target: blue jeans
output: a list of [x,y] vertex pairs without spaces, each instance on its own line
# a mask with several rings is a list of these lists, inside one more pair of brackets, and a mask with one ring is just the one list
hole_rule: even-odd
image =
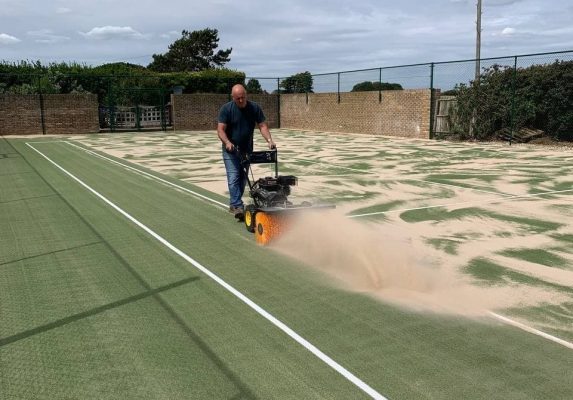
[[239,156],[235,153],[229,153],[223,148],[222,155],[223,153],[223,159],[226,170],[227,180],[230,197],[230,207],[243,207],[242,197],[245,189],[247,177],[244,170],[241,166]]

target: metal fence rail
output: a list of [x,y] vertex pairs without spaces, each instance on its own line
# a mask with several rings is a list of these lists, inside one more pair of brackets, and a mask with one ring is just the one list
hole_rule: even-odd
[[[378,90],[382,99],[381,91],[387,89],[388,84],[405,89],[427,89],[438,90],[440,94],[431,99],[431,138],[441,138],[455,135],[463,139],[505,139],[510,141],[531,138],[531,131],[538,131],[538,136],[545,135],[562,140],[573,140],[573,116],[571,111],[560,122],[540,120],[559,118],[557,111],[551,113],[543,108],[543,103],[549,102],[558,107],[559,99],[540,96],[535,93],[540,86],[548,85],[555,89],[561,85],[562,99],[573,98],[572,80],[573,76],[573,50],[564,51],[486,58],[424,63],[357,70],[312,75],[312,85],[306,91],[316,93],[335,92],[340,103],[340,93],[363,90]],[[570,77],[562,77],[560,81],[553,77],[534,77],[536,67],[549,68],[559,63],[559,73]],[[505,83],[505,87],[499,87],[494,91],[488,89],[501,78]],[[279,78],[279,86],[284,94],[283,82],[288,78]],[[529,135],[518,135],[521,129],[528,131]],[[562,108],[573,108],[573,102]],[[476,77],[476,65],[481,73]]]
[[[229,93],[233,83],[244,83],[251,93],[261,92],[279,94],[278,114],[280,119],[280,95],[286,93],[337,93],[336,101],[341,102],[341,93],[367,90],[379,92],[378,101],[382,101],[382,90],[431,89],[434,95],[431,100],[430,138],[439,138],[455,135],[463,139],[477,139],[504,138],[511,141],[519,139],[521,130],[538,131],[540,135],[547,135],[560,140],[573,140],[573,50],[488,58],[423,63],[319,74],[302,73],[287,77],[248,77],[240,80],[228,78],[201,84],[197,87],[171,87],[162,74],[101,76],[95,75],[50,73],[34,74],[0,73],[0,93],[31,94],[65,93],[86,92],[97,94],[100,107],[100,128],[113,131],[126,123],[126,118],[136,120],[128,128],[140,130],[150,123],[143,118],[142,110],[152,107],[159,117],[152,119],[157,127],[165,130],[170,124],[169,95],[177,90],[189,93],[205,91],[208,86],[215,93]],[[121,114],[126,106],[135,110],[129,118]],[[476,77],[476,65],[482,73]]]

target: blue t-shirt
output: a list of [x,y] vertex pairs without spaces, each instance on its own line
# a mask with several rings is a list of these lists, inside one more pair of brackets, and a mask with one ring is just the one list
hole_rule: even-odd
[[219,112],[218,122],[226,124],[226,132],[227,136],[232,143],[245,151],[252,152],[253,142],[253,135],[255,126],[265,121],[265,116],[260,106],[256,103],[248,101],[245,107],[240,109],[232,100],[222,106]]

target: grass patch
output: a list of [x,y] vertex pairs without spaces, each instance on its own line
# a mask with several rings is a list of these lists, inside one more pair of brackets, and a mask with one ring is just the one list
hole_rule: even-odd
[[470,217],[489,218],[514,223],[519,225],[524,229],[532,233],[542,233],[555,230],[563,225],[553,222],[540,220],[497,213],[475,207],[470,207],[449,211],[444,207],[436,207],[423,209],[406,211],[400,214],[400,217],[406,222],[442,221],[451,220],[461,220]]
[[358,178],[353,182],[361,186],[377,186],[379,185],[384,187],[388,187],[388,184],[384,182],[382,182],[382,183],[376,180]]
[[361,162],[363,163],[357,163],[351,164],[347,167],[350,168],[358,170],[365,171],[366,171],[370,169],[371,167],[371,165],[367,163]]
[[549,236],[559,241],[569,244],[573,244],[573,234],[554,234]]
[[452,180],[455,184],[460,182],[456,182],[460,180],[475,179],[480,180],[489,183],[491,183],[499,179],[500,175],[493,175],[471,174],[442,174],[438,175],[431,175],[427,177],[427,180],[434,182],[441,183],[451,183]]
[[465,272],[474,277],[479,284],[486,286],[500,286],[505,283],[512,282],[531,286],[550,287],[563,292],[573,293],[573,288],[544,281],[519,272],[513,271],[482,257],[478,257],[470,261],[468,265],[464,269]]
[[553,187],[551,190],[555,191],[559,191],[570,190],[573,188],[573,182],[569,181],[570,182],[561,182],[553,185]]
[[509,313],[513,316],[516,316],[524,320],[532,322],[534,326],[548,333],[569,341],[573,341],[573,327],[570,322],[573,318],[573,302],[566,302],[556,305],[551,305],[545,304],[541,306],[509,309]]
[[509,257],[515,258],[526,261],[546,266],[559,268],[563,268],[563,266],[568,264],[567,260],[546,250],[540,249],[511,249],[498,252],[498,254]]
[[409,223],[432,221],[443,221],[456,219],[460,219],[468,217],[484,217],[487,211],[479,208],[467,208],[449,211],[444,207],[435,207],[429,208],[406,211],[400,214],[400,218]]
[[564,205],[562,204],[554,204],[552,205],[551,205],[547,208],[554,210],[559,213],[563,214],[572,213],[573,211],[573,204]]
[[393,209],[403,204],[405,201],[394,201],[389,203],[378,204],[371,206],[357,209],[352,211],[351,215],[355,215],[371,213],[380,212],[385,212]]
[[427,239],[425,242],[437,249],[445,252],[451,255],[457,255],[457,248],[460,243],[454,240],[448,239]]
[[[459,151],[458,156],[454,159],[464,160],[477,158],[480,159],[505,159],[510,158],[514,155],[510,154],[505,154],[501,155],[497,152],[488,150],[481,150],[478,148],[476,149],[464,149]],[[459,157],[462,155],[466,156],[468,157]]]
[[[514,180],[513,181],[514,184],[521,184],[536,188],[545,183],[549,179],[547,176],[543,177],[539,176],[541,177],[520,179],[518,178]],[[531,192],[530,192],[529,194],[536,194]]]
[[315,191],[312,195],[320,199],[326,203],[341,203],[355,201],[362,201],[374,198],[380,194],[377,193],[368,192],[362,193],[358,193],[351,191],[345,191],[337,192],[334,196],[330,190],[326,190],[324,191]]

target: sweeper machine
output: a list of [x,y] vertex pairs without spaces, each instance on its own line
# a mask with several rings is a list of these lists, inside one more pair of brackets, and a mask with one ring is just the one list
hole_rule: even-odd
[[[286,228],[293,213],[305,210],[316,209],[335,208],[332,204],[314,204],[304,200],[301,204],[294,204],[287,199],[291,192],[291,187],[297,185],[298,177],[291,175],[278,175],[278,152],[276,148],[271,150],[244,153],[237,149],[249,188],[249,193],[252,200],[251,204],[246,205],[244,212],[244,222],[247,230],[255,234],[257,243],[265,245],[278,236]],[[251,164],[270,164],[274,163],[274,176],[268,176],[254,180]]]

